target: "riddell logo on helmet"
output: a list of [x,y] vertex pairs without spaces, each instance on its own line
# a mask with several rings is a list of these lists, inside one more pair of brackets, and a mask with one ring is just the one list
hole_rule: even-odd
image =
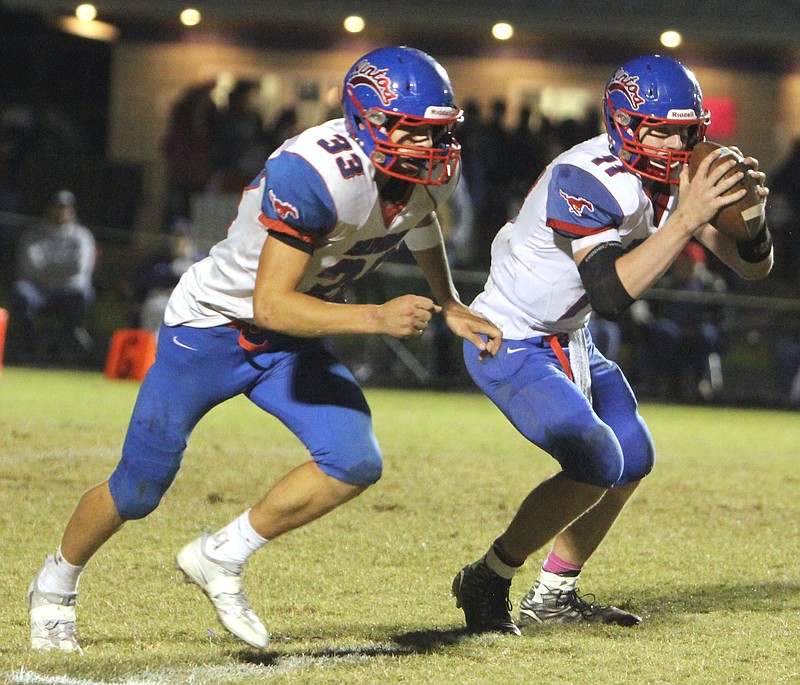
[[292,204],[281,200],[275,195],[272,189],[269,189],[268,194],[269,200],[274,210],[280,219],[284,220],[288,217],[299,219],[299,210]]
[[680,120],[694,120],[698,118],[697,114],[694,110],[690,109],[682,109],[678,110],[670,110],[667,114],[665,118],[671,120],[675,119]]
[[644,104],[645,100],[639,93],[638,76],[632,76],[620,68],[614,75],[607,88],[608,94],[617,91],[623,94],[629,102],[632,110],[638,110],[640,105]]
[[425,112],[425,118],[436,119],[449,119],[453,117],[454,113],[454,109],[450,107],[429,106]]
[[566,201],[569,207],[570,212],[577,216],[581,217],[585,208],[591,213],[594,209],[593,203],[583,198],[569,195],[562,190],[558,191]]
[[377,94],[384,106],[388,106],[392,101],[398,97],[398,93],[393,89],[391,80],[387,75],[388,69],[379,69],[370,63],[368,60],[364,59],[354,66],[353,70],[353,74],[348,81],[347,85],[354,88],[358,86],[366,86],[374,90]]

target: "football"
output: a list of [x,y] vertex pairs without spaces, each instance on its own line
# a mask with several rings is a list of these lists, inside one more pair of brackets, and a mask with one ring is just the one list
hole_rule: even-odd
[[733,187],[730,193],[738,190],[744,185],[748,193],[740,200],[724,207],[709,221],[720,232],[742,242],[750,241],[758,234],[765,222],[765,211],[764,204],[756,191],[757,182],[747,174],[748,167],[744,164],[742,155],[727,147],[711,141],[703,141],[694,147],[689,160],[689,178],[693,178],[697,168],[704,158],[714,150],[721,148],[723,152],[714,163],[712,168],[733,158],[737,160],[737,164],[726,174],[726,178],[742,170],[746,174],[741,182]]

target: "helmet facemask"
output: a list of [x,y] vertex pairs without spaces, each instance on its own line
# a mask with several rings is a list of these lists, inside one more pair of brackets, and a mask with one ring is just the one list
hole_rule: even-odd
[[[371,149],[370,158],[374,165],[384,173],[407,181],[429,185],[441,185],[447,183],[453,175],[460,156],[460,145],[453,136],[454,127],[463,119],[463,111],[451,108],[430,107],[426,117],[417,117],[376,107],[365,110],[350,88],[346,94],[360,116],[356,120],[359,130],[353,133],[359,141],[367,137]],[[432,140],[430,146],[416,144],[406,140],[394,141],[399,130],[406,132],[403,138],[412,139],[416,137],[415,130]]]
[[[707,110],[702,117],[671,119],[638,115],[624,110],[614,110],[611,117],[621,143],[621,149],[618,153],[619,158],[628,169],[641,176],[670,184],[679,184],[678,172],[681,165],[688,162],[692,150],[697,143],[705,139],[705,132],[709,122]],[[640,141],[652,129],[657,129],[664,126],[679,127],[687,127],[687,139],[682,151],[646,145]]]

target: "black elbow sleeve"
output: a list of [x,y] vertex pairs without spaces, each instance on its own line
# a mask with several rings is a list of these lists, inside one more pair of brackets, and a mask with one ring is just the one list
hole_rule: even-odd
[[625,253],[620,243],[609,242],[600,244],[589,252],[578,267],[579,273],[591,307],[599,316],[614,321],[635,301],[628,293],[620,280],[615,266],[616,260]]

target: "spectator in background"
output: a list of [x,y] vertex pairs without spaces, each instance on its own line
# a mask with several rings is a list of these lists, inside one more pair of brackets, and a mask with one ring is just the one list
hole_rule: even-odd
[[509,216],[515,216],[521,207],[525,197],[551,157],[547,156],[547,152],[543,141],[536,135],[531,126],[532,108],[527,105],[522,105],[519,110],[516,124],[509,134],[508,153],[507,164],[510,172],[509,187]]
[[[474,100],[468,100],[464,106],[464,115],[456,130],[456,134],[462,146],[462,174],[458,189],[462,189],[462,202],[454,201],[454,212],[458,215],[459,227],[454,229],[452,241],[456,251],[451,254],[457,261],[456,265],[460,268],[474,268],[486,262],[487,255],[480,255],[477,242],[478,218],[485,216],[488,199],[486,167],[481,139],[482,123],[480,105]],[[469,216],[464,211],[468,206]]]
[[22,197],[20,189],[20,177],[24,159],[28,156],[35,147],[36,129],[35,117],[30,108],[22,105],[9,105],[0,106],[0,210],[12,212],[19,212],[22,207]]
[[778,402],[790,408],[800,408],[800,336],[798,332],[800,328],[800,322],[796,316],[781,316],[778,320],[776,325],[771,327],[774,331],[774,340],[772,346],[772,359],[775,388],[778,394]]
[[268,153],[270,153],[279,147],[283,142],[292,138],[303,130],[299,127],[299,117],[296,108],[292,107],[286,107],[281,110],[269,130],[268,135]]
[[223,192],[241,192],[242,187],[251,182],[262,170],[264,159],[269,155],[270,141],[264,126],[258,103],[260,88],[257,82],[249,80],[240,80],[229,94],[227,107],[221,112],[213,146],[215,158],[214,184]]
[[[720,356],[724,349],[724,331],[727,327],[727,311],[718,305],[687,301],[683,299],[667,299],[654,302],[653,318],[645,324],[645,338],[652,365],[651,371],[658,394],[665,398],[681,401],[701,400],[710,401],[722,390],[722,378]],[[707,254],[699,243],[689,242],[678,256],[669,270],[657,287],[685,293],[722,293],[726,291],[725,281],[707,268]]]
[[485,168],[486,190],[485,203],[478,207],[476,215],[476,240],[477,256],[480,267],[488,267],[490,260],[491,244],[498,230],[505,224],[509,217],[509,209],[511,170],[509,162],[510,150],[510,138],[505,121],[507,106],[504,99],[496,99],[491,102],[489,117],[479,130],[479,147]]
[[191,224],[185,217],[178,217],[171,225],[165,249],[141,266],[135,273],[133,287],[135,297],[139,305],[137,326],[141,328],[151,330],[157,335],[160,327],[169,297],[180,278],[193,264],[204,256],[197,247],[191,235]]
[[22,205],[22,195],[12,177],[9,160],[4,157],[0,148],[0,285],[7,286],[14,273],[14,253],[20,230],[21,219],[18,214]]
[[[797,297],[800,292],[800,171],[800,137],[793,142],[789,153],[774,174],[774,181],[770,185],[770,202],[767,208],[769,225],[775,236],[776,270],[781,282],[771,284],[780,289],[786,297]],[[775,384],[780,402],[794,408],[800,407],[800,326],[797,317],[782,315],[769,325],[773,337],[772,356]]]
[[204,191],[210,179],[212,171],[212,143],[218,116],[216,106],[211,97],[212,83],[191,87],[173,107],[167,131],[160,147],[167,163],[168,181],[164,225],[168,226],[178,217],[190,217],[192,195]]
[[[18,249],[17,264],[17,278],[11,286],[11,317],[12,333],[9,344],[22,360],[31,360],[42,353],[54,361],[77,361],[81,353],[87,353],[91,347],[91,338],[83,325],[94,299],[92,279],[96,258],[96,245],[92,233],[76,219],[75,196],[69,190],[61,190],[52,197],[43,220],[23,233]],[[58,315],[59,323],[52,346],[40,336],[37,319],[42,311],[51,311]]]
[[588,325],[594,344],[607,359],[614,361],[618,361],[622,339],[621,327],[617,321],[612,321],[598,316],[596,312],[592,312]]
[[770,204],[768,209],[770,226],[774,232],[776,244],[775,249],[780,258],[776,262],[776,268],[781,278],[796,288],[800,283],[798,277],[800,262],[800,171],[800,139],[796,139],[788,156],[774,174],[774,180],[771,184]]

